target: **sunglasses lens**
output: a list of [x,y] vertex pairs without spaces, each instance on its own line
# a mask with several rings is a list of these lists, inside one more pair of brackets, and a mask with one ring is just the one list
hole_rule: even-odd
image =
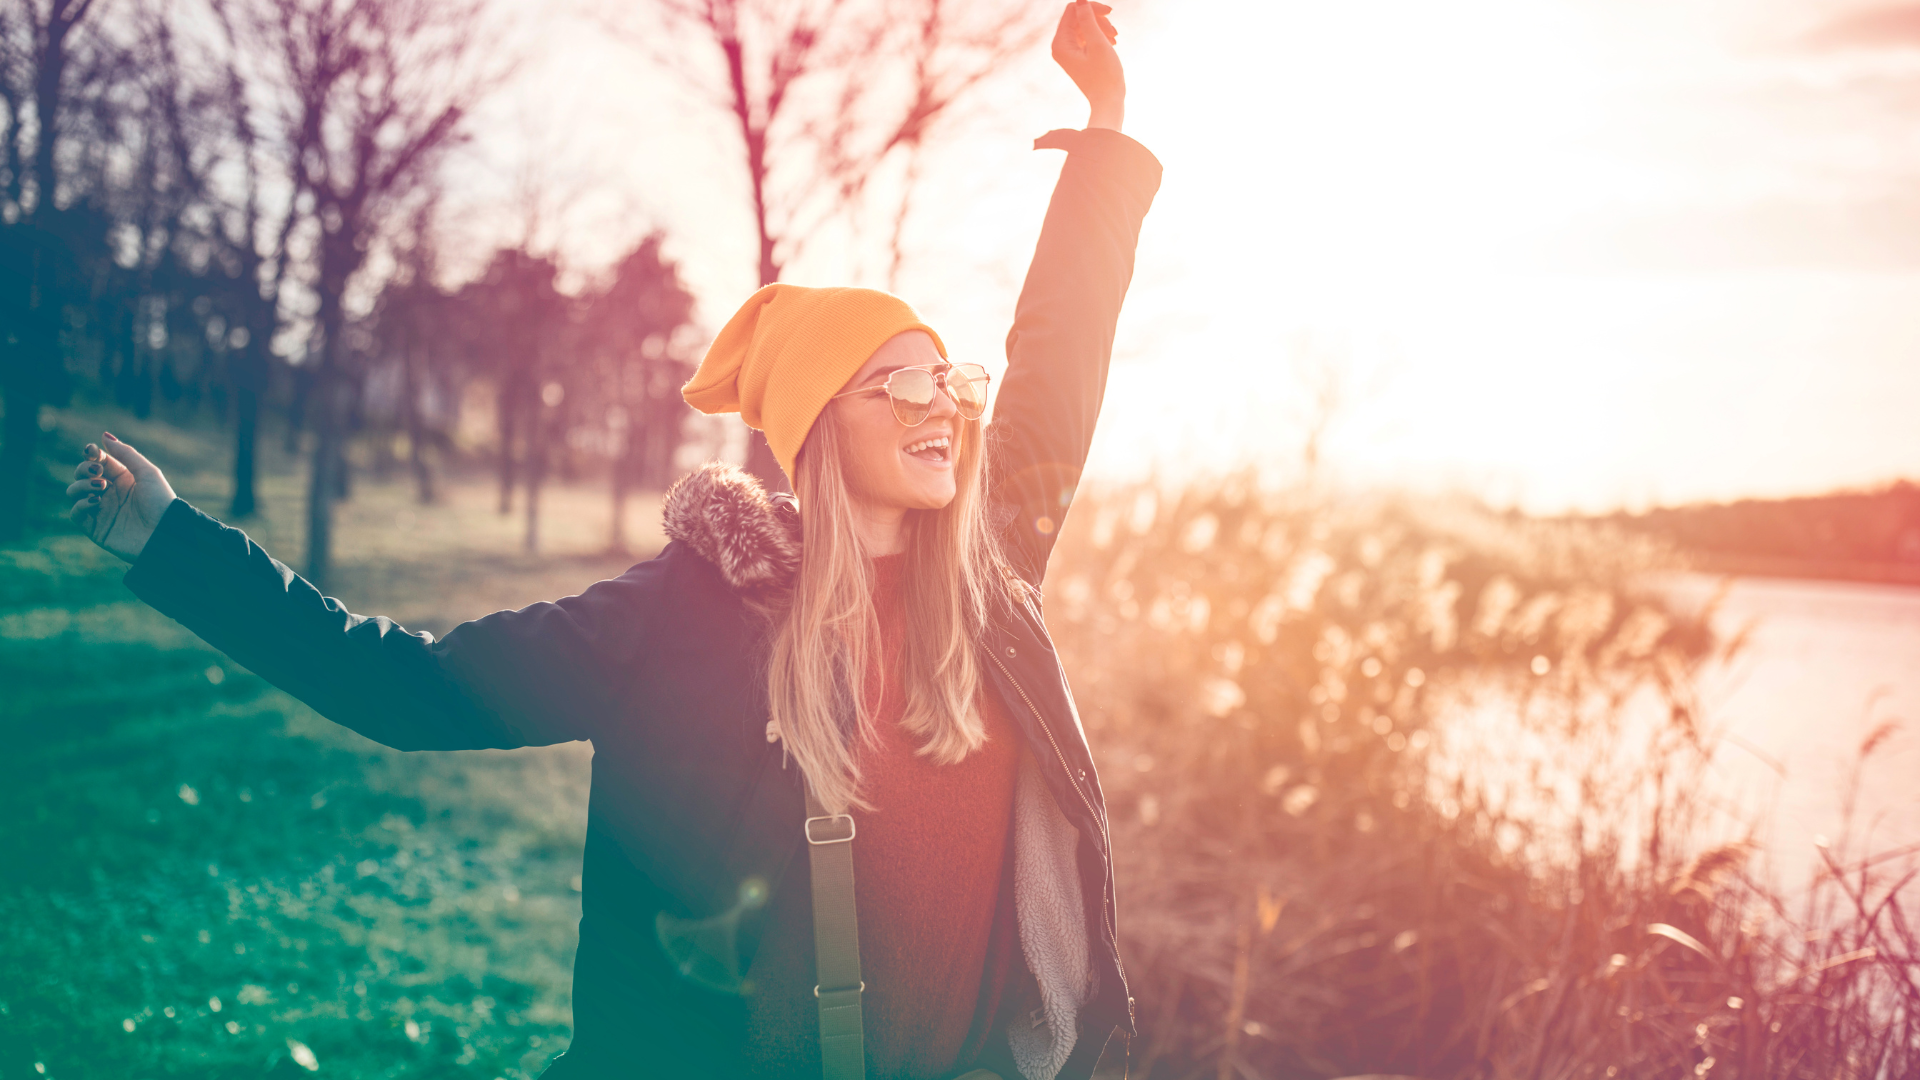
[[929,413],[936,390],[933,374],[923,369],[907,368],[893,372],[886,385],[896,418],[908,427],[924,422]]
[[954,366],[946,375],[946,387],[962,417],[969,420],[981,417],[985,407],[988,376],[986,371],[981,365],[963,364]]

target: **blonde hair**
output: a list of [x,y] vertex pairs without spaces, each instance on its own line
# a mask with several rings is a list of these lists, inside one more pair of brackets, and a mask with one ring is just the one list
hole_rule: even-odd
[[[869,668],[882,656],[875,610],[873,569],[854,525],[854,503],[846,482],[846,446],[835,409],[828,408],[813,425],[798,454],[795,485],[802,521],[802,554],[793,586],[763,611],[772,623],[766,674],[770,713],[786,752],[795,759],[819,800],[831,812],[873,808],[860,797],[859,753],[877,742],[874,713],[880,703],[865,696]],[[907,628],[901,666],[907,701],[903,727],[921,740],[920,753],[943,765],[959,762],[987,741],[976,703],[984,667],[974,645],[983,635],[991,603],[1005,603],[1007,569],[985,515],[982,424],[956,418],[960,426],[954,441],[957,494],[943,509],[907,511],[902,593]]]

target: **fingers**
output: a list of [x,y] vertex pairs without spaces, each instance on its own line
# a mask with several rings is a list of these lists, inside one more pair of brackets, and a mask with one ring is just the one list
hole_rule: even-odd
[[1117,32],[1105,15],[1112,10],[1108,5],[1080,0],[1076,0],[1068,4],[1062,20],[1061,31],[1056,37],[1056,46],[1062,43],[1061,38],[1071,33],[1071,43],[1083,52],[1092,51],[1096,40],[1104,38],[1109,47],[1117,42]]
[[1070,6],[1082,48],[1091,48],[1095,37],[1104,37],[1097,23],[1097,18],[1090,4],[1082,0],[1078,0]]
[[99,496],[91,495],[76,501],[70,509],[69,516],[70,521],[87,528],[91,531],[91,522],[93,518],[97,517],[100,506]]
[[1077,52],[1083,47],[1077,28],[1077,10],[1081,5],[1076,2],[1069,2],[1065,6],[1051,46],[1056,55],[1062,52]]
[[[131,471],[121,462],[95,444],[89,443],[85,448],[86,458],[76,468],[76,475],[82,478],[90,476],[100,476],[111,482],[117,482],[123,477],[132,478]],[[87,471],[91,468],[98,471]]]
[[108,485],[108,481],[96,477],[77,480],[66,487],[66,494],[75,497],[84,497],[88,495],[97,495],[103,493]]
[[1114,10],[1108,5],[1097,2],[1090,2],[1087,6],[1093,10],[1098,26],[1111,45],[1117,42],[1117,31],[1107,16]]
[[118,439],[109,432],[102,432],[107,442],[107,447],[113,457],[117,458],[127,470],[133,473],[136,480],[143,480],[156,477],[160,474],[159,470],[138,451]]

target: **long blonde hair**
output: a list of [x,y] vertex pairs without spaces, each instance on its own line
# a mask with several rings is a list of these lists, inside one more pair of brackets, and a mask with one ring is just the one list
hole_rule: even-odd
[[[767,666],[769,712],[780,738],[825,808],[836,813],[872,807],[861,798],[859,752],[876,744],[875,711],[880,703],[864,694],[869,667],[882,655],[873,600],[875,574],[854,525],[854,502],[846,480],[846,442],[834,409],[829,408],[817,419],[797,456],[795,485],[802,521],[802,554],[794,584],[766,613],[772,623]],[[907,703],[903,726],[921,741],[920,753],[943,765],[959,762],[987,741],[976,701],[984,671],[974,643],[982,638],[991,605],[1007,601],[1006,565],[985,515],[983,425],[955,417],[959,427],[954,441],[957,494],[944,509],[908,511],[902,593],[907,628],[901,664]]]

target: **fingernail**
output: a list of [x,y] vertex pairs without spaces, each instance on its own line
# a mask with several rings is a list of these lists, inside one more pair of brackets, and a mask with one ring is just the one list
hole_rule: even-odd
[[100,466],[97,464],[89,464],[86,471],[90,474],[94,474],[97,475],[100,471]]
[[106,438],[113,441],[121,441],[109,431],[103,433]]

